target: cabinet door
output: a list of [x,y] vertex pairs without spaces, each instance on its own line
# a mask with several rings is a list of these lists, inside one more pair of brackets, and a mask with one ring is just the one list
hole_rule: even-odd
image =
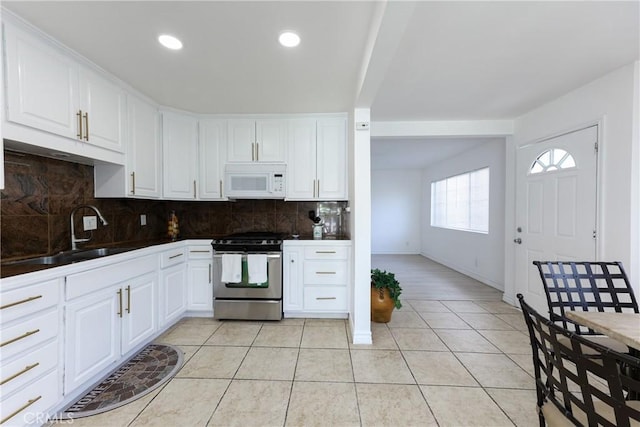
[[163,137],[163,193],[165,198],[194,200],[197,195],[196,183],[197,153],[197,120],[190,116],[180,114],[164,112],[162,133]]
[[161,315],[161,326],[166,325],[180,317],[186,309],[186,283],[187,275],[186,264],[182,263],[162,270],[162,303],[160,317]]
[[232,162],[248,162],[255,161],[255,149],[256,133],[254,120],[235,119],[228,121],[228,126],[227,161]]
[[158,129],[159,119],[157,107],[134,97],[129,97],[128,108],[129,146],[128,153],[130,170],[129,185],[129,195],[156,198],[161,196],[161,149]]
[[78,73],[77,65],[70,59],[57,51],[53,47],[34,37],[11,26],[7,25],[5,29],[6,54],[7,104],[7,120],[70,138],[79,139],[78,116]]
[[65,310],[65,376],[64,380],[65,394],[82,385],[95,375],[120,359],[121,327],[121,317],[123,313],[123,296],[117,293],[121,287],[109,287],[108,289],[90,294],[67,303]]
[[347,164],[346,119],[322,119],[318,120],[317,139],[317,174],[319,194],[316,196],[321,200],[347,200]]
[[123,355],[133,348],[143,343],[153,336],[157,329],[157,277],[157,273],[149,273],[120,285],[123,292],[123,303],[124,309],[122,327],[122,347],[121,352]]
[[188,310],[208,311],[212,311],[213,309],[212,261],[190,261],[188,264]]
[[286,189],[287,199],[309,200],[315,198],[316,186],[316,119],[298,119],[289,121],[288,146],[287,185]]
[[222,120],[201,120],[199,123],[199,184],[199,197],[202,199],[219,199],[223,198],[222,187],[223,189],[223,169],[226,155],[225,152],[226,121]]
[[80,108],[82,112],[83,140],[91,144],[119,152],[123,152],[125,126],[124,122],[126,107],[126,96],[123,90],[87,68],[79,67],[79,82]]
[[258,120],[256,123],[256,156],[255,160],[261,162],[285,162],[287,123],[285,120]]
[[301,311],[303,308],[303,261],[302,248],[293,247],[283,249],[283,310],[285,314],[289,311]]

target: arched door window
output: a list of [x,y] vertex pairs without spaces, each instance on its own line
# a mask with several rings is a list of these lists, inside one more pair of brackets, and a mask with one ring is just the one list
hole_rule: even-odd
[[563,149],[557,148],[553,148],[543,152],[543,153],[538,156],[531,166],[529,172],[530,174],[534,174],[555,171],[577,167],[575,161],[572,155]]

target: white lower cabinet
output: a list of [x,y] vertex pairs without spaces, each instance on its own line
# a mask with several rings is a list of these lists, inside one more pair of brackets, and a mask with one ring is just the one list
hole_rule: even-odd
[[159,313],[160,319],[159,323],[161,328],[180,318],[186,310],[187,306],[187,278],[186,249],[182,247],[161,253],[161,280],[160,311]]
[[68,276],[67,281],[67,302],[65,310],[65,332],[66,336],[65,357],[65,393],[69,393],[87,382],[106,368],[115,363],[137,346],[142,344],[153,336],[157,329],[157,257],[147,256],[136,259]]
[[59,357],[62,341],[60,329],[62,320],[60,309],[61,278],[34,282],[18,282],[6,288],[3,282],[3,290],[0,294],[0,318],[2,323],[0,329],[0,424],[14,426],[45,423],[48,411],[62,398],[62,368]]
[[349,285],[350,281],[349,264],[351,245],[351,241],[285,241],[283,251],[283,279],[284,317],[346,317],[349,309]]
[[188,267],[187,265],[188,279],[187,310],[196,314],[207,315],[213,315],[212,250],[211,244],[205,245],[191,245],[188,249]]

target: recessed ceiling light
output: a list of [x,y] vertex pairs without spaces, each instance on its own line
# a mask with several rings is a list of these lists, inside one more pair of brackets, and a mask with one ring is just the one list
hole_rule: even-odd
[[278,39],[281,45],[285,46],[286,47],[294,47],[298,46],[300,42],[300,37],[295,33],[290,31],[286,31],[281,33]]
[[182,42],[174,36],[163,34],[158,37],[158,41],[164,46],[169,49],[176,50],[178,50],[182,48]]

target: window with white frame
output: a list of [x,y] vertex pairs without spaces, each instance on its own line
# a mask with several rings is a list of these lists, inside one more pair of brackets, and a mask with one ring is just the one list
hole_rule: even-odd
[[431,226],[482,233],[488,233],[489,213],[489,167],[436,181],[431,183]]

